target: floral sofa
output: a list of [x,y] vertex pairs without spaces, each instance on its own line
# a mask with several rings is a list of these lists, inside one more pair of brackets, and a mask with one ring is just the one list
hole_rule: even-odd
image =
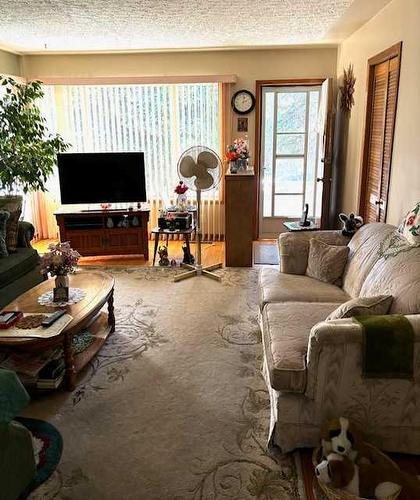
[[[350,240],[337,231],[324,231],[281,234],[279,240],[280,268],[263,268],[260,275],[259,292],[260,322],[263,336],[264,358],[263,369],[270,395],[271,407],[270,443],[278,446],[285,452],[301,447],[312,447],[318,445],[320,425],[327,419],[343,415],[353,419],[363,428],[369,440],[384,450],[420,454],[420,247],[412,246],[394,226],[374,222],[363,227]],[[353,318],[325,321],[326,317],[342,303],[354,297],[378,296],[382,294],[393,295],[393,301],[389,313],[405,314],[414,328],[414,380],[392,379],[367,379],[362,377],[362,332],[360,324]],[[340,287],[305,276],[310,238],[317,238],[331,245],[349,245],[349,255]]]

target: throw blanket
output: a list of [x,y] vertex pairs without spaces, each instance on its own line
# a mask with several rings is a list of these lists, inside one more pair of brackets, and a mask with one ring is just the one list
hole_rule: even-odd
[[413,379],[414,338],[414,332],[410,323],[406,317],[401,315],[384,315],[382,316],[362,316],[354,318],[362,325],[363,333],[363,376],[367,378],[394,378]]

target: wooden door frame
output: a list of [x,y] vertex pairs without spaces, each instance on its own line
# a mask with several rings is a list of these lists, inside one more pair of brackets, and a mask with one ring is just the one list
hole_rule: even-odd
[[[374,68],[375,66],[393,58],[398,56],[399,62],[398,67],[396,101],[398,103],[399,84],[401,64],[402,40],[382,52],[368,59],[367,72],[367,98],[362,151],[361,172],[359,188],[359,213],[365,216],[366,198],[366,185],[368,177],[368,167],[371,123],[372,113],[373,88],[374,78]],[[397,107],[394,115],[392,125],[393,131],[391,140],[390,161],[387,190],[387,198],[384,209],[385,222],[387,215],[389,188],[391,176],[392,161],[393,147],[395,131],[395,123],[397,111]],[[383,145],[382,147],[382,156],[383,154]]]
[[256,211],[255,228],[255,239],[258,239],[259,235],[260,205],[260,174],[261,164],[260,166],[261,148],[262,106],[262,91],[264,87],[269,87],[276,86],[280,87],[307,86],[321,86],[322,84],[327,78],[314,78],[310,79],[293,79],[271,80],[257,80],[255,86],[255,95],[256,99],[255,114],[255,144],[254,167],[256,183],[255,188]]

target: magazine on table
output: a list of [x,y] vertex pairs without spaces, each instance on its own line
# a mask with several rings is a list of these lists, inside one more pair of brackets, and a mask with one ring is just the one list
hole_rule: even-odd
[[47,339],[59,335],[64,329],[73,319],[72,315],[65,314],[59,318],[49,327],[43,327],[40,322],[55,313],[23,313],[23,317],[10,328],[0,330],[0,338],[11,338],[15,339],[20,338],[34,338]]

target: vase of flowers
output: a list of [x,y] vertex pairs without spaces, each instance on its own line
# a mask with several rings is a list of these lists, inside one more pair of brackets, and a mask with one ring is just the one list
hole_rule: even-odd
[[48,247],[48,252],[41,257],[41,273],[44,275],[49,275],[55,278],[54,297],[58,296],[62,297],[62,294],[57,294],[56,291],[66,289],[68,293],[69,281],[68,274],[75,272],[77,264],[80,258],[80,254],[71,248],[69,242],[63,242],[65,243],[50,244]]
[[246,170],[248,162],[249,155],[249,151],[247,139],[239,138],[234,140],[233,144],[229,145],[225,154],[226,158],[230,163],[230,172],[235,173],[239,170]]
[[187,203],[187,197],[186,192],[188,191],[188,187],[182,182],[184,181],[180,181],[178,185],[176,187],[174,191],[177,195],[176,205],[176,209],[179,211],[183,211],[186,209]]

